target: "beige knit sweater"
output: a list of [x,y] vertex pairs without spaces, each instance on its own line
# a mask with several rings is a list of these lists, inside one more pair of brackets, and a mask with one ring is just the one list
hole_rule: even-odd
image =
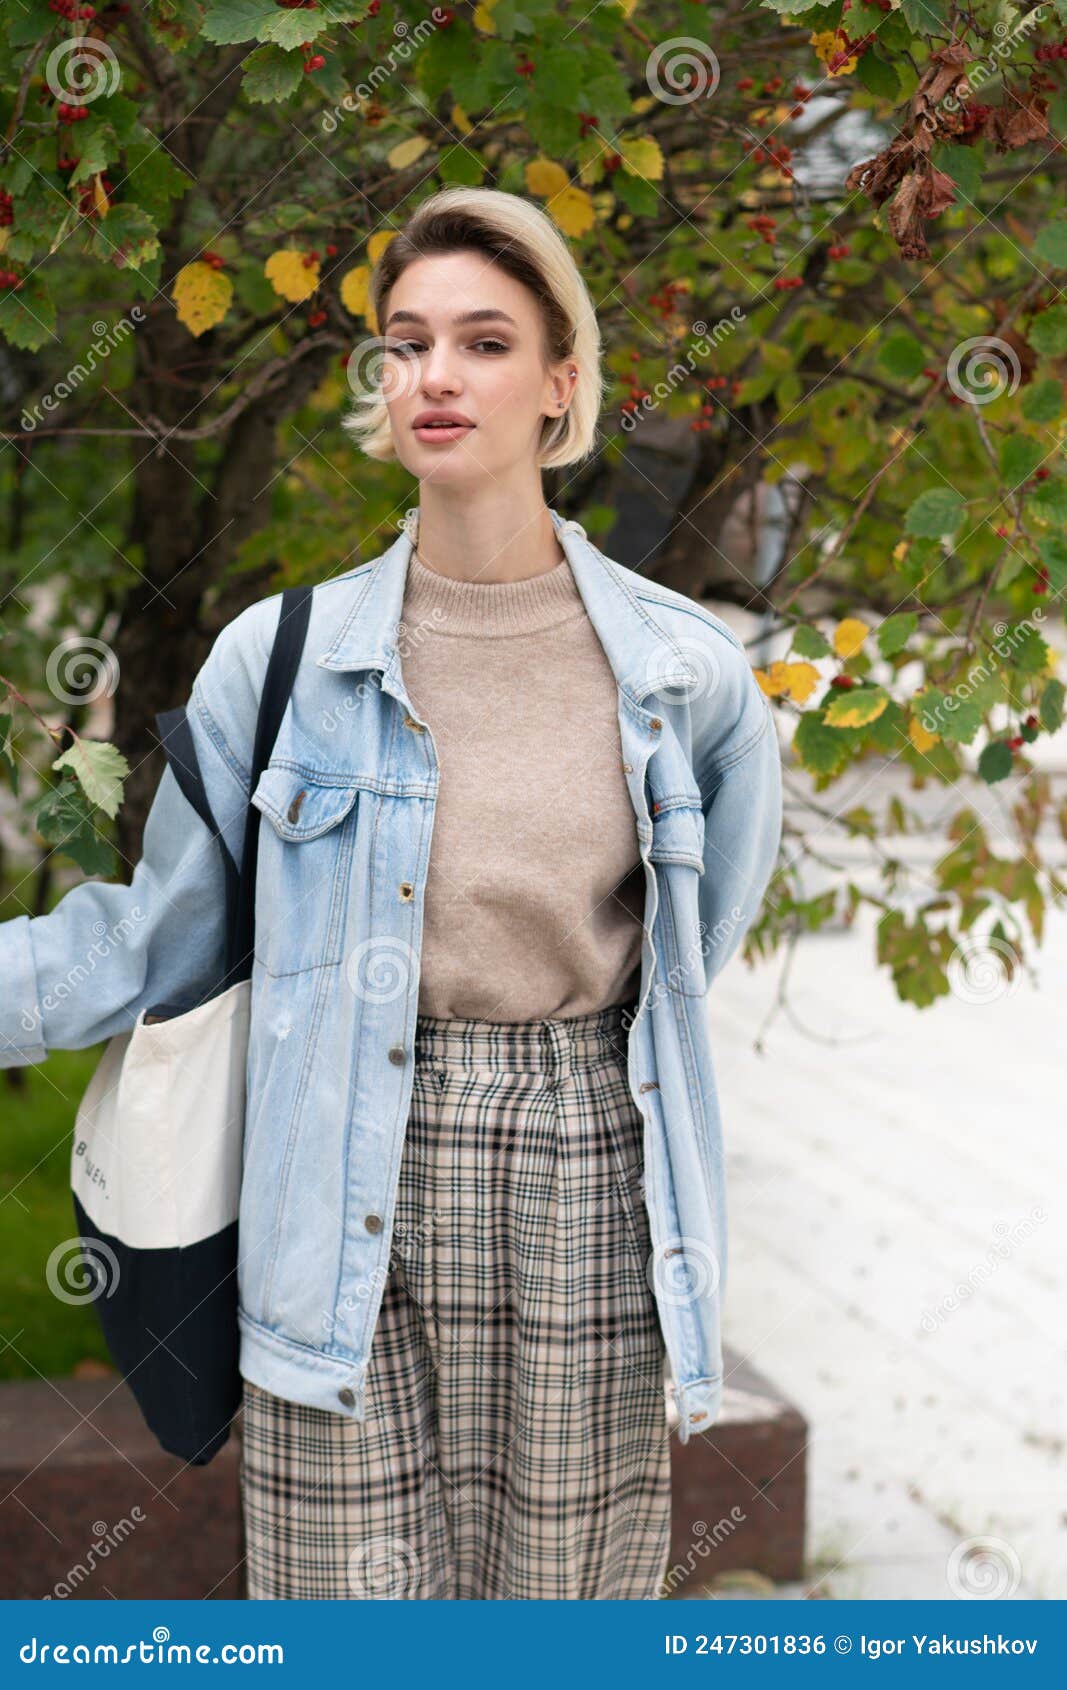
[[413,553],[409,562],[400,635],[401,673],[416,714],[429,728],[441,771],[426,884],[418,1011],[426,1015],[512,1021],[579,1015],[630,1000],[638,992],[645,885],[632,806],[622,766],[616,681],[565,558],[549,572],[515,582],[462,582],[430,569]]

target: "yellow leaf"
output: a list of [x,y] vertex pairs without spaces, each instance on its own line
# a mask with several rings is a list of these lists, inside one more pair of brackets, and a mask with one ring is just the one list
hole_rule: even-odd
[[770,666],[768,671],[755,670],[754,674],[763,691],[770,697],[786,695],[803,705],[819,681],[819,673],[813,664],[801,661],[791,663],[776,659]]
[[106,216],[110,207],[110,203],[102,184],[101,175],[98,173],[93,176],[93,195],[94,207],[100,216]]
[[835,652],[841,658],[847,660],[860,650],[870,630],[868,625],[861,620],[854,618],[846,618],[839,623],[833,633],[832,641]]
[[663,155],[658,142],[649,137],[621,141],[618,149],[623,160],[624,168],[630,173],[649,181],[658,181],[662,179],[664,167]]
[[387,162],[393,169],[404,169],[418,160],[430,145],[428,138],[417,135],[395,145],[387,155]]
[[819,681],[819,672],[813,664],[803,661],[799,661],[787,664],[788,677],[787,690],[790,696],[798,703],[804,704]]
[[473,126],[463,107],[457,103],[452,106],[450,117],[453,128],[459,133],[464,134],[470,133]]
[[8,243],[10,228],[6,226],[0,228],[0,252],[4,251]]
[[656,106],[657,102],[649,95],[634,99],[631,103],[631,111],[635,114],[640,115]]
[[569,186],[547,202],[547,209],[562,232],[573,237],[580,237],[594,226],[596,219],[592,199],[583,189]]
[[566,172],[559,164],[544,157],[539,157],[527,163],[525,170],[525,178],[527,187],[531,193],[546,199],[560,193],[569,186],[569,179]]
[[839,691],[828,705],[824,715],[825,725],[840,728],[858,728],[868,725],[879,717],[889,705],[889,696],[878,688],[857,688],[854,696]]
[[368,255],[372,266],[376,264],[381,255],[392,240],[396,238],[397,230],[383,230],[374,234],[368,239],[367,246]]
[[341,282],[339,292],[340,299],[345,308],[354,316],[365,316],[369,300],[369,286],[371,271],[369,266],[362,265],[347,271]]
[[908,722],[908,736],[914,748],[920,753],[925,753],[938,741],[940,736],[927,730],[919,717],[910,716]]
[[623,13],[627,19],[631,16],[636,7],[637,0],[615,0],[615,3]]
[[305,261],[307,255],[298,249],[281,249],[270,255],[264,266],[265,273],[276,293],[293,303],[299,303],[314,293],[319,283],[319,262],[314,260],[309,266]]
[[491,34],[496,34],[496,27],[491,13],[498,0],[483,0],[476,6],[473,16],[473,20],[477,28],[484,33]]
[[183,266],[175,278],[172,289],[172,296],[177,307],[177,318],[197,337],[222,321],[231,301],[233,289],[230,278],[204,261],[197,260]]
[[907,556],[910,545],[910,541],[905,538],[897,543],[892,552],[893,560],[899,563]]

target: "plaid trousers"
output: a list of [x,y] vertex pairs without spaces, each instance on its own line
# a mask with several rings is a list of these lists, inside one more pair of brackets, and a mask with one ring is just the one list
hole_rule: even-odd
[[510,1023],[417,1016],[412,1097],[398,1188],[390,1264],[367,1370],[365,1422],[277,1398],[246,1379],[241,1420],[241,1480],[249,1598],[566,1599],[656,1599],[666,1570],[670,1535],[670,1438],[663,1383],[665,1351],[650,1279],[651,1243],[641,1191],[644,1122],[629,1090],[625,1067],[630,1003],[577,1017]]

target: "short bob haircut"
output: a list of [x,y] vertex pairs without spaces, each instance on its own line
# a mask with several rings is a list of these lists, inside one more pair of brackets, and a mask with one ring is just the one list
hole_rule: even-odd
[[[482,254],[528,288],[540,305],[544,330],[543,353],[546,364],[573,357],[578,373],[568,407],[559,417],[545,417],[536,461],[542,470],[579,463],[593,452],[603,393],[600,332],[590,296],[568,246],[546,212],[518,195],[486,188],[448,188],[435,193],[421,203],[383,252],[370,278],[369,296],[379,330],[379,350],[385,350],[380,326],[386,319],[389,293],[405,268],[423,256],[467,250]],[[396,460],[391,428],[379,381],[373,390],[355,395],[355,407],[341,421],[367,456],[380,461]]]

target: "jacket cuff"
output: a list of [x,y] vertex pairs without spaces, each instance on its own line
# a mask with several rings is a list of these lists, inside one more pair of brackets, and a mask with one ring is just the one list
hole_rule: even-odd
[[41,1042],[42,1027],[35,965],[30,932],[30,917],[22,914],[0,925],[0,1065],[0,1069],[43,1062],[49,1053]]

